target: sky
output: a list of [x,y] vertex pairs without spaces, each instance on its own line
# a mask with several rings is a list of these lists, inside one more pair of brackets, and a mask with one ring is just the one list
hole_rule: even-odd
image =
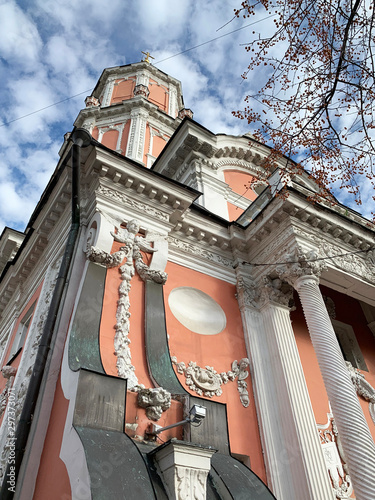
[[[138,62],[143,58],[142,51],[149,51],[154,58],[154,65],[182,82],[185,106],[193,110],[195,120],[215,133],[242,134],[251,131],[246,123],[232,116],[232,111],[244,108],[244,97],[256,88],[262,76],[261,69],[243,82],[241,75],[246,69],[248,58],[244,47],[254,29],[266,29],[270,19],[263,13],[257,20],[257,24],[249,26],[255,19],[232,19],[236,8],[240,6],[240,0],[114,0],[108,2],[94,0],[0,0],[0,232],[7,226],[23,231],[58,161],[58,154],[65,133],[72,130],[74,121],[80,110],[85,107],[84,100],[91,92],[104,68]],[[371,210],[366,200],[371,198],[372,190],[366,190],[362,213],[369,218]],[[342,195],[340,201],[349,203]]]

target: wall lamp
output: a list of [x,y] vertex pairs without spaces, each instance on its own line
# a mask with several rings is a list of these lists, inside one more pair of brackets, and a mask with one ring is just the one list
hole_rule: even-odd
[[192,424],[196,427],[200,426],[202,422],[206,416],[206,411],[207,413],[206,407],[199,405],[193,405],[189,412],[189,415],[183,420],[171,425],[165,427],[161,427],[155,424],[152,425],[152,431],[149,433],[152,435],[156,435],[164,431],[187,423]]

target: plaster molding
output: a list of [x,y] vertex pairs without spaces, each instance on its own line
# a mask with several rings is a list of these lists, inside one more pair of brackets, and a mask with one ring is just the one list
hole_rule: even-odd
[[[332,497],[332,491],[316,429],[316,424],[290,318],[290,309],[281,303],[267,299],[263,302],[253,295],[255,288],[249,272],[246,268],[239,268],[237,273],[241,291],[242,284],[250,284],[251,300],[241,306],[246,343],[251,363],[251,370],[255,401],[258,415],[266,469],[269,486],[278,499],[283,500],[301,498],[312,500]],[[277,287],[275,292],[271,289],[271,296],[278,291]]]
[[171,405],[171,394],[167,391],[161,387],[157,388],[148,388],[139,387],[135,389],[138,394],[137,402],[140,407],[146,409],[146,414],[147,418],[154,421],[158,421],[161,417],[163,412],[169,409]]
[[327,268],[326,262],[321,258],[319,253],[315,250],[305,251],[302,247],[298,246],[284,257],[285,263],[276,266],[276,272],[279,276],[282,279],[294,287],[297,280],[301,277],[310,277],[312,281],[319,278],[323,270]]
[[164,222],[169,222],[169,218],[168,213],[155,208],[145,203],[140,202],[132,199],[124,194],[116,190],[111,189],[100,185],[96,191],[97,195],[101,195],[118,202],[129,207],[133,208],[141,213],[145,213],[148,215]]
[[333,264],[336,268],[342,270],[347,273],[357,276],[364,280],[373,284],[375,280],[375,251],[371,250],[358,254],[346,251],[339,247],[331,245],[327,241],[319,246],[319,250],[322,256],[328,257],[327,262],[331,265]]
[[[17,427],[30,381],[39,345],[39,341],[43,331],[44,324],[46,320],[56,281],[59,268],[60,268],[61,258],[56,260],[54,264],[47,269],[43,286],[37,303],[35,309],[23,350],[23,354],[13,384],[12,390],[15,396],[15,403],[12,408],[14,425]],[[8,406],[5,410],[2,424],[0,430],[0,448],[2,452],[0,459],[0,479],[2,482],[7,463],[7,458],[10,450],[7,421],[8,421]]]
[[11,391],[14,380],[17,370],[18,369],[11,366],[6,365],[2,367],[1,372],[3,376],[7,381],[5,386],[0,396],[0,418],[4,414]]
[[147,119],[149,115],[145,109],[141,108],[131,109],[131,123],[129,137],[127,147],[126,156],[134,159],[140,162],[143,162],[143,156],[145,136],[146,127]]
[[99,100],[93,96],[91,95],[92,96],[87,96],[85,99],[85,103],[86,107],[99,107],[100,105]]
[[168,492],[168,498],[175,500],[206,500],[206,486],[207,478],[211,465],[211,456],[217,451],[211,448],[207,448],[177,441],[172,441],[152,451],[157,463],[164,483]]
[[352,497],[353,488],[339,434],[332,414],[328,412],[328,422],[324,425],[317,425],[317,427],[320,439],[327,470],[332,483],[332,488],[335,498],[344,500]]
[[236,297],[238,301],[239,305],[241,311],[248,307],[256,308],[258,304],[258,301],[260,297],[260,292],[259,288],[254,283],[247,280],[242,276],[238,276],[236,286],[237,290]]
[[137,72],[136,75],[136,85],[142,85],[147,87],[149,83],[149,74],[147,71],[143,70],[144,71]]
[[228,383],[229,381],[234,382],[237,378],[237,385],[241,403],[246,409],[249,405],[250,401],[245,380],[249,375],[247,369],[250,361],[246,358],[242,358],[239,363],[236,359],[232,364],[231,370],[218,374],[216,370],[210,366],[205,366],[205,368],[198,366],[196,362],[190,361],[187,366],[182,362],[177,362],[177,357],[174,355],[171,359],[176,368],[178,373],[185,375],[185,382],[189,389],[201,396],[205,396],[210,398],[222,395],[222,391],[221,386]]
[[272,302],[285,307],[290,307],[292,303],[293,299],[293,288],[278,278],[274,279],[268,276],[264,276],[259,299],[260,308],[269,302]]
[[365,378],[365,375],[363,374],[348,361],[346,361],[346,365],[351,377],[352,382],[356,390],[357,394],[364,398],[365,400],[369,402],[369,410],[372,420],[375,426],[375,389],[371,385]]
[[233,261],[218,254],[207,250],[191,243],[183,241],[173,236],[169,235],[168,239],[171,246],[176,248],[182,251],[192,255],[201,257],[206,260],[213,262],[227,268],[233,268]]
[[134,275],[136,270],[143,281],[148,279],[158,283],[164,284],[167,278],[167,274],[162,270],[156,269],[152,269],[143,262],[141,251],[142,250],[148,253],[153,253],[157,250],[150,246],[150,242],[144,238],[136,235],[139,231],[139,222],[135,219],[128,222],[125,230],[119,226],[115,229],[118,231],[111,233],[115,241],[122,243],[120,250],[111,254],[92,246],[86,253],[88,260],[102,265],[109,268],[114,267],[118,267],[121,275],[121,282],[119,286],[119,299],[117,305],[114,346],[117,362],[118,377],[128,379],[128,389],[132,389],[138,385],[138,380],[135,373],[135,368],[132,364],[131,360],[130,341],[129,337],[130,329],[130,314],[129,310],[130,306],[129,294],[131,287],[131,280]]
[[[216,162],[215,166],[215,170],[236,170],[243,171],[257,177],[264,175],[264,170],[258,166],[251,162],[238,158],[226,158]],[[240,147],[236,155],[241,155],[243,151]],[[261,180],[257,182],[266,185]]]
[[137,83],[134,88],[134,96],[140,95],[146,98],[147,99],[149,95],[150,91],[149,92],[148,86],[140,83]]
[[85,253],[89,251],[91,247],[95,247],[105,252],[110,253],[113,243],[113,238],[111,233],[116,225],[103,214],[100,212],[96,212],[89,222],[87,228],[86,232],[86,236],[83,251]]
[[169,85],[169,108],[168,112],[171,117],[176,118],[177,114],[177,90],[174,85],[170,84]]

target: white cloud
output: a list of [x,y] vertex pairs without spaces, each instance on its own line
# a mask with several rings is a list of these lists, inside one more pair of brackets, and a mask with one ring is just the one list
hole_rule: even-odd
[[42,47],[42,42],[37,28],[33,22],[21,9],[14,1],[9,1],[0,5],[0,52],[3,59],[7,60],[9,64],[21,64],[25,71],[32,71],[39,59],[39,55]]
[[5,182],[0,184],[0,212],[8,225],[12,224],[16,224],[24,221],[25,214],[30,215],[35,205],[34,200],[28,196],[26,192],[24,192],[20,195],[17,191],[15,184],[11,182]]
[[160,45],[167,42],[179,40],[182,42],[188,35],[188,27],[191,21],[191,8],[192,2],[189,0],[181,0],[172,3],[170,0],[160,0],[156,1],[142,0],[137,0],[134,13],[135,21],[139,27],[139,35],[151,44],[150,50],[155,46],[155,41],[158,49]]
[[[4,224],[23,230],[57,162],[57,152],[63,140],[63,134],[72,128],[75,117],[84,105],[85,94],[2,127],[4,123],[42,108],[93,87],[104,68],[121,64],[136,62],[141,59],[141,50],[149,50],[155,58],[156,67],[182,81],[185,105],[193,110],[195,119],[216,133],[241,134],[248,130],[247,124],[233,117],[230,112],[244,107],[243,98],[246,93],[256,90],[265,73],[261,68],[243,84],[240,76],[247,67],[248,55],[240,44],[249,40],[251,28],[247,28],[158,64],[157,62],[250,23],[253,19],[237,19],[217,31],[233,17],[233,9],[240,6],[240,0],[216,1],[174,0],[112,0],[106,4],[98,0],[30,0],[21,4],[13,0],[0,0],[0,76],[3,82],[0,97],[0,232]],[[364,182],[364,203],[370,204],[372,189]],[[363,209],[367,215],[372,210]],[[263,10],[260,16],[266,17]]]

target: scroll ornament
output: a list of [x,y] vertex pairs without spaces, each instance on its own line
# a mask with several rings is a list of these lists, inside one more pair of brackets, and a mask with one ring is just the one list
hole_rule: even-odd
[[365,376],[348,361],[346,361],[346,365],[351,377],[352,382],[356,390],[357,394],[363,397],[367,401],[369,401],[369,409],[372,420],[375,425],[375,390],[367,380],[366,382]]
[[167,275],[165,272],[151,269],[143,262],[141,250],[148,253],[154,253],[156,250],[150,246],[148,241],[144,238],[136,234],[139,232],[139,225],[136,220],[132,220],[127,223],[126,228],[117,227],[117,232],[111,233],[115,240],[123,244],[117,252],[110,254],[98,248],[92,246],[86,251],[87,258],[91,261],[102,265],[108,268],[119,267],[121,275],[121,282],[119,286],[119,299],[117,305],[114,347],[117,360],[116,364],[119,377],[124,378],[128,380],[128,389],[132,389],[138,385],[138,380],[135,374],[135,368],[131,362],[130,341],[129,337],[130,325],[129,319],[130,315],[129,309],[130,307],[129,294],[131,286],[131,280],[134,275],[136,270],[143,281],[150,280],[162,284],[166,283]]
[[177,359],[174,355],[171,359],[172,363],[176,365],[177,372],[186,376],[186,383],[188,387],[199,395],[208,397],[221,396],[222,392],[221,386],[229,381],[234,381],[237,377],[237,386],[241,402],[244,407],[248,407],[250,402],[245,379],[248,377],[249,373],[246,369],[248,368],[249,362],[248,358],[242,358],[239,363],[235,360],[232,364],[232,370],[218,374],[213,367],[207,366],[204,368],[199,367],[195,362],[190,361],[186,367],[185,362],[177,362]]

